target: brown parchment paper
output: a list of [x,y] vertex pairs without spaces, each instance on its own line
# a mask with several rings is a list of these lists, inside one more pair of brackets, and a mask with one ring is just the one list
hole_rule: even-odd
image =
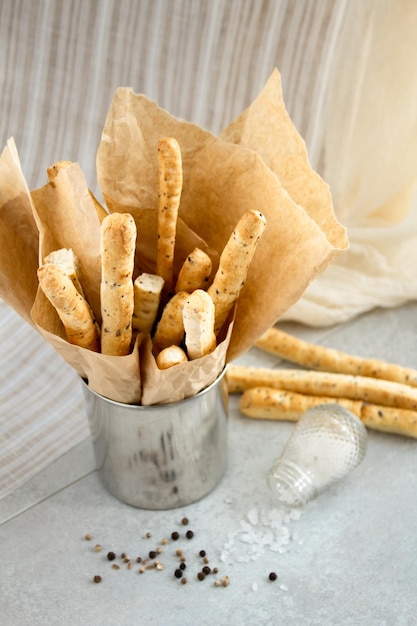
[[30,315],[30,310],[37,292],[38,282],[36,273],[38,261],[39,235],[33,215],[33,203],[21,167],[20,161],[14,140],[10,139],[3,151],[0,160],[0,297],[12,307],[29,325],[34,325]]
[[[175,250],[175,273],[195,245],[202,248],[212,257],[214,274],[222,250],[239,218],[249,209],[257,209],[266,215],[267,227],[260,241],[230,324],[224,331],[216,349],[211,355],[162,371],[156,367],[150,336],[138,336],[130,354],[124,357],[110,357],[68,344],[58,315],[37,286],[36,272],[38,265],[48,253],[61,247],[72,248],[79,260],[82,285],[96,316],[100,320],[99,290],[100,282],[100,224],[104,211],[92,196],[77,163],[61,171],[56,179],[31,193],[27,191],[13,141],[3,152],[0,165],[1,208],[1,240],[17,230],[18,236],[13,266],[0,255],[0,295],[37,329],[45,338],[96,392],[119,402],[150,404],[173,402],[195,394],[215,380],[226,364],[247,350],[301,295],[310,281],[347,247],[346,232],[335,218],[329,188],[310,167],[304,143],[290,120],[282,100],[279,75],[276,71],[257,100],[218,137],[199,127],[174,117],[144,96],[124,87],[117,89],[106,120],[97,154],[98,182],[109,212],[124,211],[133,214],[138,229],[135,275],[142,271],[155,272],[156,248],[156,215],[158,191],[157,143],[160,137],[173,136],[178,140],[182,153],[184,176]],[[11,281],[17,281],[20,291],[12,298],[7,287]],[[20,215],[27,221],[27,228],[18,230]],[[15,207],[12,218],[7,209],[10,203]],[[23,261],[23,249],[32,253]]]

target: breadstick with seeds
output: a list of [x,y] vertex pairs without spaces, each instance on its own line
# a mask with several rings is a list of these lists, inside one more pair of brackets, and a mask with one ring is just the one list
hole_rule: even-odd
[[159,369],[167,369],[176,365],[187,362],[188,360],[186,353],[178,345],[174,345],[163,349],[156,357],[156,363]]
[[251,209],[242,216],[225,246],[220,257],[219,267],[215,275],[213,282],[208,291],[215,305],[215,334],[219,333],[237,299],[246,279],[250,263],[253,257],[259,240],[266,226],[266,220],[262,213]]
[[190,295],[186,292],[179,292],[172,297],[165,305],[160,319],[157,325],[153,340],[154,345],[160,350],[173,345],[178,345],[182,342],[184,335],[183,309],[185,302]]
[[181,291],[187,291],[190,293],[198,289],[206,289],[211,275],[212,267],[212,262],[209,256],[202,250],[196,247],[187,257],[182,266],[178,275],[175,290],[176,292]]
[[136,227],[133,217],[127,213],[113,213],[105,217],[101,225],[101,259],[102,275],[100,288],[102,323],[102,353],[107,355],[122,356],[129,354],[132,335],[132,318],[134,306],[134,290],[132,277],[134,264],[136,237]]
[[153,274],[143,273],[134,280],[134,310],[132,320],[133,328],[144,333],[150,333],[156,320],[164,282],[161,277]]
[[182,162],[179,144],[174,138],[160,138],[158,145],[159,186],[158,190],[157,247],[156,273],[164,279],[165,286],[164,291],[169,293],[172,289],[174,252],[176,235],[177,220],[183,181]]
[[359,400],[353,400],[346,398],[335,398],[320,396],[312,396],[266,387],[257,387],[246,390],[241,397],[239,406],[242,414],[249,418],[288,421],[297,421],[301,414],[313,406],[336,403],[346,408],[359,417],[366,427],[380,431],[417,438],[417,412],[410,410],[365,403]]
[[254,345],[260,349],[307,368],[324,371],[371,377],[397,382],[415,387],[417,386],[417,370],[375,359],[360,358],[340,351],[309,343],[288,334],[278,328],[274,327],[265,332]]
[[71,279],[79,293],[84,296],[84,292],[78,276],[78,262],[76,257],[71,249],[63,248],[52,252],[44,258],[44,264],[50,263],[60,267]]
[[260,386],[277,388],[315,396],[328,396],[334,398],[343,397],[381,405],[412,410],[417,410],[417,390],[407,385],[373,378],[323,372],[296,370],[288,370],[248,367],[230,364],[227,373],[227,379],[230,393],[242,392],[247,389]]
[[71,277],[67,275],[61,267],[52,263],[46,263],[39,268],[37,274],[42,291],[56,310],[63,324],[68,342],[75,345],[97,352],[100,350],[100,334],[91,309],[84,297],[77,290]]
[[190,361],[212,353],[216,347],[216,336],[214,332],[215,311],[212,299],[206,291],[200,289],[193,292],[186,301],[183,308],[183,313],[185,337],[185,344]]

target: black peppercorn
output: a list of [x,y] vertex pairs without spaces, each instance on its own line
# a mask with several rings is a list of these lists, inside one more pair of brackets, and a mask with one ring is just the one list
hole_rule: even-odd
[[202,568],[202,572],[206,575],[210,574],[211,572],[211,568],[209,566],[205,566]]
[[277,574],[275,572],[271,572],[269,575],[269,580],[274,581],[277,579]]
[[174,573],[175,577],[179,579],[180,578],[183,576],[183,571],[180,569],[176,569]]
[[185,562],[181,562],[179,566],[179,569],[183,570],[187,569],[185,568],[187,567]]
[[100,583],[102,581],[102,577],[99,575],[95,575],[93,579],[94,583]]
[[194,532],[192,530],[188,530],[186,534],[187,539],[192,539],[194,536]]
[[174,540],[178,540],[179,538],[179,533],[177,531],[173,531],[171,534],[171,538]]
[[152,549],[149,553],[149,558],[151,559],[155,559],[157,555],[157,552],[153,550]]
[[206,552],[205,550],[201,550],[200,549],[199,556],[203,558],[204,557],[206,556]]
[[205,575],[203,571],[199,571],[201,572],[198,572],[197,576],[198,580],[203,581],[205,579]]
[[107,555],[107,559],[110,561],[112,561],[116,558],[116,554],[114,552],[110,551]]

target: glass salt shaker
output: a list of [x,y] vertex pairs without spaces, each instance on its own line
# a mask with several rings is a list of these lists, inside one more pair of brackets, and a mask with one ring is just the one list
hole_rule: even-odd
[[367,431],[361,420],[351,412],[337,403],[320,405],[309,409],[301,416],[280,457],[274,462],[267,476],[268,485],[271,491],[280,502],[291,507],[302,507],[315,498],[329,485],[343,478],[361,462],[366,454],[367,442]]

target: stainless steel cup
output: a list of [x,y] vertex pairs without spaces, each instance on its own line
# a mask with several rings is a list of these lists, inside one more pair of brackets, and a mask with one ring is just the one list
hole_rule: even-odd
[[227,432],[228,402],[227,387],[224,370],[214,383],[194,396],[178,402],[166,405],[144,406],[124,404],[110,400],[92,391],[83,380],[82,386],[97,467],[104,484],[111,494],[124,502],[137,507],[156,510],[180,507],[196,501],[208,494],[218,483],[223,475],[227,464]]

